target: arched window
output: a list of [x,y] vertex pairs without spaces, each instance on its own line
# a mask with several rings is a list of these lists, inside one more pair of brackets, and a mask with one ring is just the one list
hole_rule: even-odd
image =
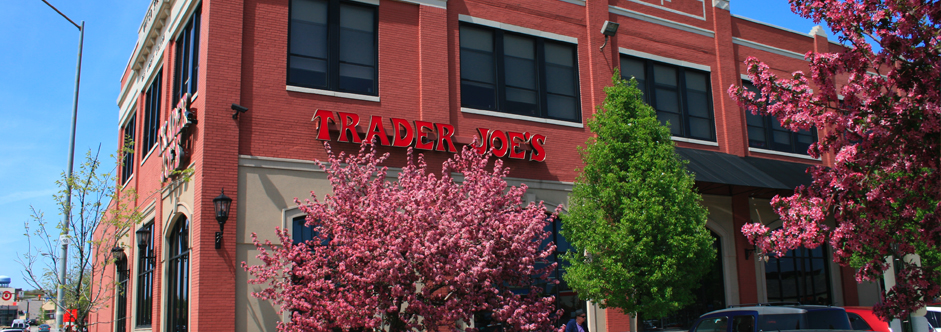
[[152,314],[154,270],[155,262],[154,255],[154,223],[149,223],[140,229],[147,231],[147,245],[143,247],[138,247],[138,271],[137,284],[136,327],[147,327],[152,325]]
[[829,305],[833,303],[830,285],[830,272],[824,248],[821,246],[814,249],[800,248],[789,251],[784,257],[778,258],[771,256],[765,267],[767,298],[769,302],[799,302],[803,304],[816,304]]
[[668,316],[660,318],[654,317],[645,317],[641,316],[646,329],[661,329],[678,327],[683,330],[688,330],[699,316],[711,311],[725,308],[726,304],[724,278],[725,279],[722,263],[722,259],[723,255],[720,236],[714,232],[710,230],[710,233],[713,239],[713,247],[716,251],[716,258],[709,270],[699,281],[700,287],[693,290],[693,294],[696,298],[694,302]]
[[127,284],[128,278],[127,263],[127,259],[122,259],[115,262],[117,282],[115,290],[116,301],[115,306],[116,313],[115,324],[115,332],[126,332],[127,290]]
[[189,273],[189,255],[190,251],[188,239],[189,231],[189,220],[184,216],[178,219],[168,237],[169,250],[168,255],[168,278],[167,301],[167,331],[178,332],[184,332],[188,330]]

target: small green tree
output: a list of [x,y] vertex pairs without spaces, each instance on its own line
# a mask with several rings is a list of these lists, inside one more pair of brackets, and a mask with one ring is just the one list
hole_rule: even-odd
[[[98,322],[89,321],[90,316],[100,310],[108,307],[113,301],[112,292],[119,281],[111,274],[105,273],[106,269],[116,269],[112,249],[125,247],[132,230],[142,219],[142,214],[135,206],[138,196],[135,189],[122,187],[116,172],[107,170],[99,158],[99,151],[88,150],[85,159],[71,177],[63,173],[63,178],[56,182],[60,190],[53,198],[59,206],[60,216],[69,211],[64,229],[60,218],[47,219],[42,211],[33,208],[31,218],[25,222],[26,252],[19,255],[16,260],[23,266],[22,274],[27,284],[43,291],[45,299],[51,300],[57,309],[75,310],[75,329],[81,331]],[[61,243],[59,237],[64,230],[71,243],[69,247],[67,272],[63,283],[58,278],[59,251]],[[124,159],[133,143],[128,139],[119,154],[111,156],[116,159],[114,170],[121,169]],[[64,289],[62,303],[55,302],[58,288]],[[72,196],[71,200],[66,199],[70,192]]]
[[644,102],[635,80],[624,81],[616,71],[613,78],[613,86],[605,88],[606,96],[603,106],[587,124],[595,135],[587,141],[587,148],[579,149],[584,165],[576,182],[570,200],[569,215],[563,217],[563,234],[577,251],[568,253],[563,257],[571,264],[563,278],[583,299],[594,301],[603,307],[619,308],[626,314],[639,314],[645,317],[662,317],[691,303],[700,278],[708,271],[715,257],[712,238],[705,227],[707,212],[700,204],[701,196],[693,190],[694,176],[686,171],[685,162],[676,156],[669,128],[660,124],[653,109]]

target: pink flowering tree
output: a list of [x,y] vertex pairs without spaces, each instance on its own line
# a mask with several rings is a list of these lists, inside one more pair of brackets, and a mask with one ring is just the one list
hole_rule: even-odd
[[[866,0],[789,0],[793,11],[818,23],[824,21],[837,33],[844,49],[837,53],[806,53],[811,73],[796,72],[784,78],[753,57],[745,61],[748,74],[761,93],[750,92],[739,85],[730,87],[729,93],[740,105],[755,113],[774,115],[784,127],[793,130],[818,128],[821,140],[811,146],[808,153],[815,158],[826,152],[835,156],[832,166],[811,168],[812,185],[797,188],[791,197],[775,197],[771,202],[785,224],[775,231],[761,224],[748,224],[741,230],[760,251],[779,256],[800,246],[813,248],[829,240],[835,262],[857,269],[856,280],[877,281],[888,267],[887,258],[916,254],[921,257],[922,265],[902,264],[895,286],[887,291],[882,302],[873,309],[883,319],[905,316],[939,295],[941,232],[941,173],[941,88],[941,4],[937,1]],[[823,223],[831,217],[836,225],[833,229]]]
[[312,191],[313,200],[297,204],[307,214],[306,225],[314,228],[315,239],[295,244],[287,230],[277,230],[280,244],[262,243],[252,234],[262,264],[257,266],[242,265],[253,278],[249,282],[268,286],[253,296],[271,301],[291,317],[277,326],[280,331],[387,330],[391,331],[422,330],[477,331],[471,325],[476,315],[486,314],[509,331],[549,331],[561,312],[556,311],[553,297],[539,294],[556,264],[541,264],[556,246],[543,244],[548,235],[545,226],[556,214],[548,215],[543,203],[522,204],[526,186],[509,187],[504,179],[508,171],[498,159],[491,171],[487,170],[488,158],[467,148],[444,163],[441,176],[429,175],[422,155],[415,162],[410,149],[408,162],[394,180],[387,180],[388,170],[381,164],[389,155],[379,156],[365,144],[358,154],[333,154],[328,145],[329,163],[321,165],[334,189],[320,201]]

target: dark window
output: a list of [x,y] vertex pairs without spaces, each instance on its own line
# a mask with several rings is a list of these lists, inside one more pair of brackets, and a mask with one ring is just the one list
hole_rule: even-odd
[[189,229],[189,220],[185,217],[180,217],[177,221],[169,235],[168,242],[169,247],[168,268],[167,313],[167,331],[174,332],[184,332],[188,330],[189,270],[189,254],[190,250],[188,241]]
[[645,101],[655,109],[659,120],[665,125],[669,123],[672,136],[691,138],[709,141],[715,141],[715,124],[711,96],[710,73],[654,61],[622,55],[621,60],[621,76],[626,79],[633,77],[638,81],[637,87],[643,92]]
[[372,95],[378,95],[377,83],[378,79],[377,34],[378,23],[376,6],[337,0],[291,0],[290,14],[288,70],[288,84],[305,87]]
[[558,295],[557,293],[561,292],[572,291],[562,277],[565,272],[565,268],[570,264],[561,257],[567,252],[573,250],[571,244],[566,240],[562,234],[562,224],[561,215],[546,226],[545,230],[549,235],[543,242],[540,247],[541,250],[548,246],[549,243],[555,243],[556,247],[556,252],[547,257],[547,262],[535,264],[537,268],[542,268],[553,263],[559,263],[554,272],[550,275],[550,279],[558,280],[559,284],[555,285],[551,284],[547,285],[547,293]]
[[[551,295],[555,297],[555,306],[563,311],[562,315],[553,317],[555,326],[564,325],[575,316],[571,315],[577,310],[587,311],[587,302],[579,299],[577,295],[562,278],[569,263],[560,257],[567,252],[574,250],[570,244],[561,233],[562,229],[562,217],[560,216],[545,226],[544,230],[548,233],[548,237],[541,243],[540,250],[544,250],[551,243],[555,243],[557,250],[543,261],[536,261],[533,266],[537,269],[541,269],[553,263],[558,263],[557,268],[549,276],[549,280],[558,280],[559,284],[548,283],[536,284],[539,289],[543,291],[543,296]],[[494,320],[492,316],[492,311],[485,310],[474,313],[474,325],[482,332],[499,332],[505,330],[504,323]],[[524,294],[530,291],[530,285],[519,285],[510,287],[511,291],[518,294]]]
[[751,315],[741,315],[739,316],[735,316],[733,319],[732,332],[755,332],[755,317]]
[[762,331],[798,330],[802,328],[806,328],[805,316],[803,314],[781,314],[759,315],[758,322],[758,330]]
[[843,309],[824,309],[820,310],[809,310],[806,314],[807,329],[828,330],[852,330],[851,325],[848,319],[847,314]]
[[460,28],[461,103],[462,107],[577,122],[581,121],[580,115],[576,45],[469,24],[462,24]]
[[728,331],[728,317],[716,317],[702,320],[696,327],[695,332],[724,332]]
[[847,312],[847,314],[850,320],[853,330],[869,331],[873,331],[872,327],[859,315],[855,313]]
[[[689,330],[693,325],[698,317],[706,313],[726,307],[724,280],[722,261],[723,254],[720,237],[715,232],[709,231],[713,239],[713,247],[716,251],[716,259],[710,269],[702,278],[699,283],[700,285],[697,289],[693,290],[694,301],[682,308],[670,314],[660,318],[655,322],[651,322],[658,328],[662,328],[666,327],[677,328],[684,330]],[[738,316],[733,319],[733,332],[739,332],[735,329],[743,328],[748,322],[742,321],[744,316]]]
[[832,305],[830,286],[830,272],[823,246],[813,249],[800,248],[788,251],[784,257],[778,258],[771,257],[765,264],[767,286],[768,302],[798,302],[806,304]]
[[[314,240],[319,237],[320,234],[318,230],[317,231],[318,226],[306,226],[306,216],[301,216],[293,219],[293,233],[292,238],[294,243],[298,243],[303,242]],[[320,245],[326,245],[329,243],[329,239],[320,239]]]
[[[746,109],[746,117],[749,145],[751,147],[766,149],[790,153],[807,154],[808,149],[812,143],[816,142],[817,138],[817,134],[815,128],[809,131],[803,130],[796,132],[791,131],[782,127],[777,118],[771,115],[756,115]],[[757,88],[747,81],[742,83],[746,89],[756,93],[760,93]]]
[[570,264],[562,258],[562,255],[574,249],[570,243],[562,236],[563,216],[560,215],[554,220],[546,226],[545,230],[550,233],[549,237],[542,243],[541,249],[544,249],[550,241],[555,243],[557,251],[547,258],[547,262],[533,264],[538,268],[543,268],[545,264],[558,263],[556,270],[550,276],[550,280],[558,280],[560,284],[554,284],[550,283],[545,285],[546,295],[553,295],[556,300],[556,307],[563,310],[563,314],[556,319],[554,326],[566,324],[576,310],[587,310],[587,302],[580,300],[575,292],[568,285],[562,277],[565,273],[566,269]]
[[159,120],[161,107],[162,87],[162,70],[159,70],[147,91],[145,97],[145,105],[142,149],[142,153],[146,155],[156,144],[160,125]]
[[136,323],[137,326],[150,326],[152,323],[152,313],[154,270],[155,263],[154,258],[154,236],[153,223],[141,227],[149,232],[148,246],[143,248],[138,247],[138,267],[137,290]]
[[201,7],[197,7],[189,21],[175,42],[176,52],[175,60],[174,91],[173,95],[174,107],[181,97],[186,93],[195,94],[197,90],[197,83],[199,67],[199,39],[201,15]]
[[122,146],[124,146],[122,166],[121,180],[122,184],[126,183],[134,173],[135,166],[135,162],[134,160],[136,147],[134,143],[136,139],[135,133],[136,131],[136,114],[132,114],[128,122],[123,129],[123,135]]
[[116,312],[115,327],[115,332],[126,332],[127,294],[128,268],[126,259],[124,259],[115,262],[117,280],[117,284],[115,290],[116,294],[115,307]]

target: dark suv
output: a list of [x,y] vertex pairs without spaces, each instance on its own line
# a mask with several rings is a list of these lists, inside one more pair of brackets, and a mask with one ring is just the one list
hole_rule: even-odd
[[689,332],[750,332],[796,330],[852,330],[851,325],[845,310],[839,307],[812,305],[787,305],[765,306],[757,306],[735,307],[715,311],[702,315],[693,325]]

